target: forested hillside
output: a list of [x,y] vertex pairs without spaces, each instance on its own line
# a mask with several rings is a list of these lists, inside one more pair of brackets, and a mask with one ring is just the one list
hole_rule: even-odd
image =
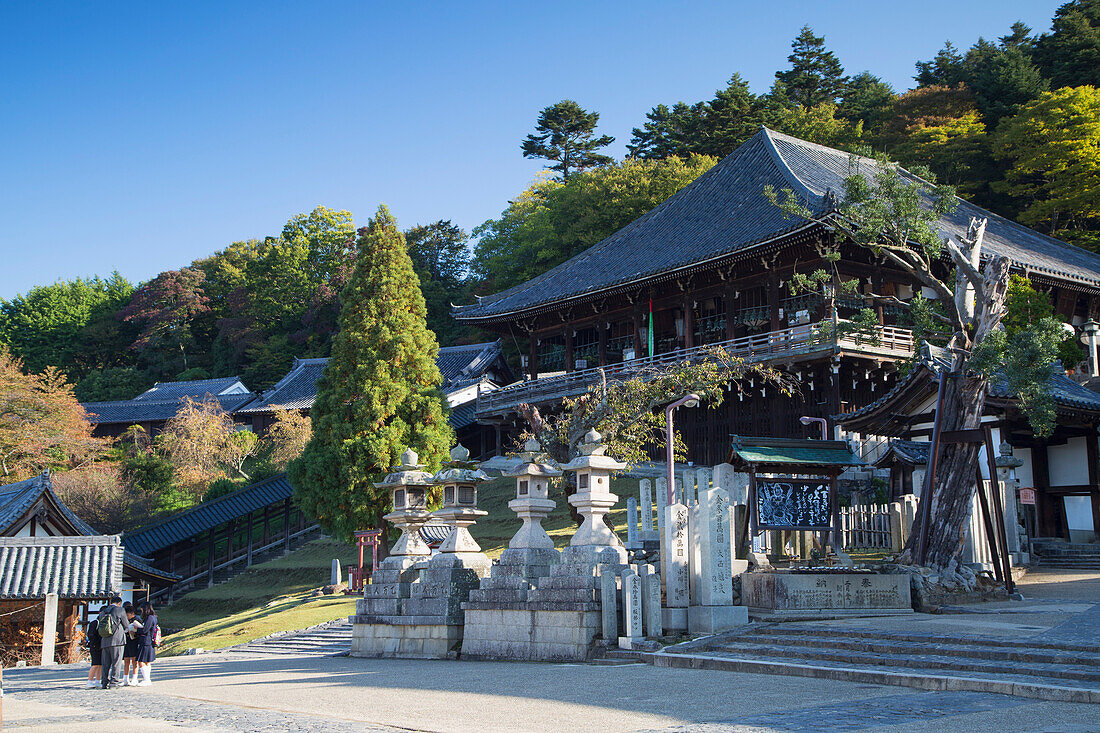
[[[409,228],[405,235],[428,307],[428,322],[443,346],[479,337],[449,318],[449,306],[522,282],[599,241],[681,189],[764,125],[806,139],[851,150],[876,149],[903,163],[926,163],[940,178],[982,206],[1083,247],[1100,248],[1100,0],[1076,0],[1059,7],[1048,31],[1037,33],[1018,22],[994,40],[980,39],[964,52],[950,43],[915,64],[914,87],[895,91],[870,70],[852,73],[808,26],[793,40],[788,67],[777,71],[771,89],[756,92],[733,70],[699,70],[729,81],[708,100],[657,103],[632,132],[627,159],[617,162],[598,152],[612,140],[596,131],[599,115],[566,100],[544,110],[534,132],[521,146],[525,156],[547,159],[552,170],[510,201],[500,216],[473,229],[473,239],[447,219]],[[269,386],[287,371],[294,357],[327,356],[339,311],[339,294],[355,263],[353,213],[319,207],[288,221],[279,234],[230,243],[215,253],[137,285],[115,273],[43,285],[0,303],[0,342],[33,374],[55,366],[83,401],[129,398],[158,380],[239,374],[253,391]]]

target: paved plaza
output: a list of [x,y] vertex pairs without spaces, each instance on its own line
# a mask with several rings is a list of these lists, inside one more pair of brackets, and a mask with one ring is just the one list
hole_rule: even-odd
[[[925,692],[904,688],[809,678],[656,667],[640,664],[579,664],[382,660],[335,657],[224,653],[162,659],[155,664],[154,686],[103,691],[83,689],[86,665],[8,670],[4,673],[4,729],[57,732],[110,731],[333,731],[674,731],[685,733],[780,731],[965,731],[969,733],[1080,733],[1100,731],[1100,705],[1061,703],[976,692]],[[885,628],[914,625],[926,629],[971,629],[980,634],[1041,638],[1045,635],[1100,639],[1100,574],[1037,570],[1021,586],[1024,602],[983,604],[965,609],[966,613],[877,620]]]
[[705,731],[926,731],[965,730],[969,733],[1021,731],[1066,732],[1100,731],[1100,706],[1037,701],[982,693],[919,692],[901,688],[810,679],[692,670],[663,669],[640,664],[614,665],[380,660],[314,657],[255,657],[227,654],[176,658],[158,662],[154,687],[107,691],[82,689],[82,667],[12,670],[5,674],[4,722],[6,730],[73,731],[131,730],[274,731]]

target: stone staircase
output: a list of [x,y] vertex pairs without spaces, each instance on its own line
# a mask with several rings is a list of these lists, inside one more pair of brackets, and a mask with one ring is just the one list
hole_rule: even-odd
[[1033,548],[1037,557],[1037,563],[1040,567],[1073,570],[1091,571],[1090,570],[1100,571],[1100,545],[1088,543],[1073,543],[1062,541],[1052,541],[1032,540]]
[[814,677],[914,687],[921,689],[982,691],[1036,698],[1080,702],[1100,702],[1100,639],[1094,644],[1048,642],[1041,639],[1002,639],[971,636],[863,630],[856,628],[830,628],[783,625],[754,625],[743,631],[713,637],[704,644],[689,643],[649,657],[651,662],[660,665]]
[[248,643],[234,647],[230,651],[278,655],[311,656],[337,656],[349,653],[351,647],[352,625],[346,618],[336,621],[307,629],[282,633],[258,639]]

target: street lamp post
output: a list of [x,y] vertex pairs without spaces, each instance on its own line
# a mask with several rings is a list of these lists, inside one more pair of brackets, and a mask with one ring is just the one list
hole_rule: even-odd
[[698,405],[701,398],[694,392],[666,406],[666,417],[667,459],[667,493],[668,505],[675,504],[674,467],[674,450],[673,411],[681,406],[694,407]]
[[828,430],[826,418],[807,416],[803,416],[798,419],[802,425],[808,426],[815,422],[820,424],[821,432],[821,440],[828,440]]

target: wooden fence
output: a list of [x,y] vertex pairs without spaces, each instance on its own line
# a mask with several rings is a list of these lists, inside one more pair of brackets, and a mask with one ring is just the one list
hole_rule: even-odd
[[840,508],[840,535],[843,549],[892,549],[891,536],[891,523],[893,514],[888,505],[866,504]]

